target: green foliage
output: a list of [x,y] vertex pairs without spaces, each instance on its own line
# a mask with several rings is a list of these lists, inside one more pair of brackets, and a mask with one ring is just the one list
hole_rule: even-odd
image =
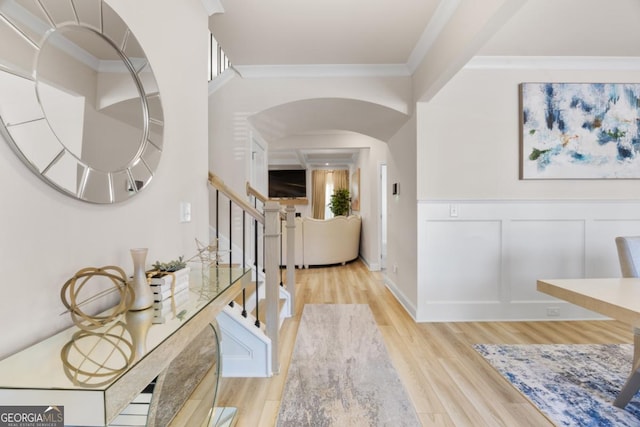
[[186,267],[186,263],[183,259],[183,256],[181,256],[177,259],[164,263],[157,261],[152,265],[155,270],[162,272],[174,272],[181,269]]
[[345,189],[336,189],[332,195],[329,205],[331,212],[336,216],[341,216],[339,215],[347,216],[349,212],[350,202],[351,202],[349,190]]

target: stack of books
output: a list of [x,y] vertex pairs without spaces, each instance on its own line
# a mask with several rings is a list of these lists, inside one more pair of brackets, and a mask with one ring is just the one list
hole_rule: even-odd
[[178,317],[179,318],[189,300],[189,294],[188,290],[183,290],[179,292],[176,292],[174,296],[162,301],[154,302],[153,309],[153,318],[152,323],[156,324],[160,324],[164,323],[168,320]]
[[152,277],[149,281],[154,297],[154,310],[153,323],[164,323],[167,319],[171,319],[178,316],[182,309],[181,306],[185,305],[189,299],[189,276],[190,270],[188,266],[175,272],[158,277]]
[[[189,276],[190,270],[189,266],[174,272],[166,274],[160,277],[153,277],[150,279],[150,283],[154,296],[154,302],[160,302],[172,296],[172,294],[177,294],[181,291],[188,289],[189,285]],[[175,285],[173,282],[175,278]]]

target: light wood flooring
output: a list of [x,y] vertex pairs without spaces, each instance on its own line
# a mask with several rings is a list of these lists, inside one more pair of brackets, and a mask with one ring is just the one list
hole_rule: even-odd
[[473,343],[632,343],[632,333],[628,326],[616,321],[602,321],[415,323],[384,285],[382,273],[371,273],[360,261],[342,266],[296,270],[296,316],[286,320],[281,330],[281,374],[265,379],[248,379],[222,378],[217,406],[238,407],[238,427],[274,426],[277,415],[303,304],[344,303],[369,304],[383,336],[392,360],[408,392],[424,426],[552,426],[550,422],[471,348]]

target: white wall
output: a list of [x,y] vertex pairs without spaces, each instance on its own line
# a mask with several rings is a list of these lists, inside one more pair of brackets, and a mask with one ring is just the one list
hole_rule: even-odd
[[[0,143],[0,180],[2,184],[2,209],[0,225],[0,268],[3,272],[0,324],[5,325],[0,342],[0,357],[11,354],[69,325],[69,315],[60,315],[64,310],[59,294],[61,286],[79,269],[90,266],[118,265],[131,273],[132,265],[129,249],[135,247],[149,247],[147,263],[195,253],[194,237],[206,239],[208,235],[207,176],[207,17],[200,0],[173,2],[113,0],[109,2],[130,26],[150,59],[160,87],[165,117],[164,152],[157,172],[148,188],[128,202],[115,205],[92,205],[66,197],[46,185],[28,170],[4,142]],[[179,201],[192,202],[192,223],[179,223]],[[166,23],[170,22],[172,31],[166,31]]]
[[[416,315],[418,305],[417,296],[417,221],[416,198],[416,169],[418,164],[416,160],[416,131],[417,123],[414,115],[409,121],[388,143],[389,151],[387,162],[388,181],[387,186],[387,240],[388,248],[387,267],[385,280],[388,286],[412,316]],[[398,183],[400,190],[399,195],[391,195],[391,187],[393,183]]]
[[[269,108],[295,101],[318,98],[335,98],[354,99],[376,103],[405,113],[411,110],[410,103],[410,81],[406,78],[255,78],[244,79],[235,76],[209,96],[210,166],[211,171],[221,177],[226,183],[240,193],[244,192],[245,183],[249,176],[248,161],[250,127],[247,118]],[[266,140],[270,144],[276,141]],[[279,122],[271,125],[277,127]]]
[[362,226],[360,256],[370,270],[377,271],[381,269],[381,255],[382,251],[380,237],[381,228],[380,191],[388,191],[387,187],[381,189],[379,165],[387,162],[389,150],[386,143],[367,137],[370,141],[370,148],[361,152],[356,167],[360,169],[360,212],[355,212],[362,217]]
[[[304,99],[323,98],[339,98],[354,99],[377,103],[401,111],[410,111],[410,81],[406,78],[256,78],[245,79],[235,76],[209,95],[209,126],[210,150],[209,167],[212,172],[222,178],[224,182],[240,194],[245,194],[245,184],[249,179],[249,173],[250,134],[255,131],[248,122],[248,117],[275,106]],[[317,148],[321,146],[349,148],[358,147],[376,151],[372,156],[374,163],[384,157],[385,144],[366,135],[342,133],[334,134],[324,133],[302,137],[294,135],[269,142],[269,149],[288,146]],[[368,224],[363,226],[363,233],[368,233],[362,249],[367,263],[374,269],[379,268],[379,228]],[[367,204],[377,201],[377,192],[371,187],[364,191],[371,191],[372,197],[365,193],[362,198]],[[361,183],[369,179],[377,183],[377,170],[373,176],[373,169],[369,169],[366,176],[361,176]],[[378,218],[379,213],[361,211],[364,220],[365,215]],[[310,215],[310,206],[297,209],[304,215]],[[215,221],[213,202],[210,211],[212,225]],[[317,129],[324,132],[333,129]],[[376,167],[370,164],[368,168]]]
[[[456,198],[486,199],[637,199],[637,180],[559,180],[553,181],[535,180],[519,181],[519,121],[518,84],[524,82],[621,82],[630,83],[640,81],[640,76],[637,71],[601,71],[539,69],[535,70],[497,69],[480,69],[466,68],[459,73],[428,103],[422,103],[420,118],[424,131],[418,149],[418,157],[423,165],[418,172],[418,200],[432,200]],[[513,66],[517,66],[517,62],[512,61]]]
[[[551,299],[535,291],[536,279],[543,278],[620,276],[613,238],[617,235],[640,233],[637,180],[519,180],[519,131],[518,84],[526,81],[617,82],[638,82],[637,71],[615,71],[499,68],[491,69],[475,69],[470,67],[461,71],[429,102],[418,106],[418,245],[418,276],[417,319],[421,321],[436,320],[518,319],[547,318],[546,307],[561,304],[560,318],[582,318],[594,315]],[[458,216],[450,215],[453,206]]]

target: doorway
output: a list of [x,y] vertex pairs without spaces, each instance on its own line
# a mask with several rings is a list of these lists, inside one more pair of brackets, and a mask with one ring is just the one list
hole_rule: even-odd
[[251,155],[250,160],[250,182],[251,186],[259,191],[266,196],[268,191],[267,178],[268,174],[267,169],[267,161],[265,153],[265,148],[252,132],[251,137],[251,144],[250,151]]
[[386,270],[387,256],[387,166],[385,163],[381,163],[379,168],[380,172],[380,198],[379,196],[380,204],[380,256],[380,264],[381,270]]

